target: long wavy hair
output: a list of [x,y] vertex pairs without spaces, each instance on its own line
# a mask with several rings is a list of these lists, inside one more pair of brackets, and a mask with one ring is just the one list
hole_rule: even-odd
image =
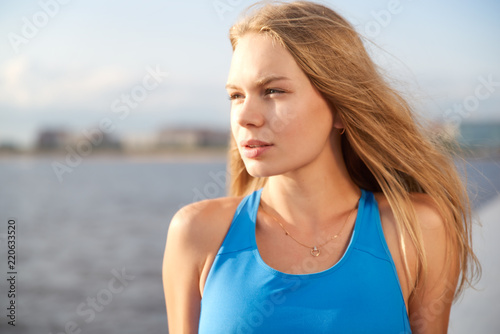
[[[410,196],[414,192],[428,194],[443,215],[452,249],[460,258],[461,276],[455,297],[480,274],[480,265],[472,250],[470,205],[465,186],[454,164],[452,155],[442,148],[426,134],[405,99],[389,85],[367,53],[360,36],[347,21],[331,9],[320,4],[306,1],[290,2],[261,2],[250,7],[253,11],[242,18],[230,30],[230,40],[234,51],[240,38],[250,32],[268,35],[287,50],[293,57],[298,65],[331,106],[339,113],[346,131],[341,137],[342,153],[351,178],[360,188],[385,194],[396,218],[399,236],[399,242],[404,258],[406,274],[411,277],[406,257],[406,247],[403,235],[408,234],[418,254],[416,283],[425,278],[427,270],[425,251]],[[233,137],[228,156],[230,176],[229,193],[233,196],[245,195],[265,185],[267,178],[252,177],[246,170]]]

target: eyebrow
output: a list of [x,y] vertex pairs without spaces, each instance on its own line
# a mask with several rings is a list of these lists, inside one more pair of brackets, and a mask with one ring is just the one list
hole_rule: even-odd
[[[289,80],[291,79],[285,76],[270,75],[261,78],[256,81],[256,86],[259,87],[263,86],[271,82],[281,80]],[[227,83],[226,85],[226,89],[229,88],[238,88],[237,86],[231,83]]]

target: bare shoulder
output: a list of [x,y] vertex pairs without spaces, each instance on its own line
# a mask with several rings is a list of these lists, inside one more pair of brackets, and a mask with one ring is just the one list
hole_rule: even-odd
[[183,207],[175,214],[170,223],[167,242],[168,244],[168,239],[176,239],[183,246],[190,249],[191,252],[196,252],[195,256],[201,261],[200,265],[203,265],[205,259],[209,254],[217,251],[230,225],[236,209],[242,198],[240,197],[224,197],[221,198],[205,200],[189,204]]
[[[433,200],[429,195],[420,193],[410,193],[410,200],[415,211],[417,222],[420,228],[424,230],[444,228],[444,224],[443,217],[439,209]],[[392,225],[396,223],[394,214],[384,193],[379,192],[374,194],[378,204],[381,217],[384,221]]]
[[[411,193],[410,198],[416,217],[416,228],[421,234],[424,244],[435,243],[443,244],[446,240],[446,228],[442,213],[434,201],[429,195],[420,193]],[[383,193],[375,193],[374,195],[378,203],[381,221],[387,241],[394,244],[399,237],[397,222],[393,211],[386,197]],[[408,232],[403,232],[403,237],[405,241],[409,256],[412,260],[416,259],[416,252]]]
[[429,195],[420,193],[412,193],[411,196],[412,202],[416,215],[417,220],[422,230],[428,230],[443,229],[445,228],[443,216],[441,211],[438,207],[434,201]]
[[221,197],[223,198],[209,199],[189,204],[181,208],[174,216],[172,220],[171,225],[178,227],[193,228],[191,227],[202,228],[208,225],[212,225],[221,219],[217,219],[215,218],[234,214],[234,211],[242,199],[241,197]]

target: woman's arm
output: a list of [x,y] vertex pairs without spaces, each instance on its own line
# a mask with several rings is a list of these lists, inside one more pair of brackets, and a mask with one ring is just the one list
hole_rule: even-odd
[[426,253],[428,272],[424,285],[418,284],[409,301],[409,313],[411,326],[413,334],[440,334],[447,333],[450,311],[458,281],[460,270],[457,250],[453,248],[446,232],[444,221],[437,209],[430,202],[429,198],[425,195],[419,195],[414,202],[417,218],[421,227],[422,237]]
[[183,208],[173,217],[169,228],[163,264],[163,281],[170,334],[187,333],[197,333],[200,314],[200,303],[206,278],[218,251],[229,228],[235,211],[242,197],[232,197],[207,200],[191,204]]
[[201,297],[199,287],[199,281],[202,265],[203,254],[200,253],[198,230],[195,217],[192,206],[187,206],[180,210],[173,218],[169,227],[163,263],[163,283],[168,317],[169,333],[173,334],[180,333],[197,333],[200,311],[200,305]]

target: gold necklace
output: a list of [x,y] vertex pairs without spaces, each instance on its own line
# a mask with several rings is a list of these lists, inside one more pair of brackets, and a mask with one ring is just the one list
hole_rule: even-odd
[[282,223],[277,220],[274,216],[266,212],[263,207],[261,203],[259,203],[265,213],[272,217],[274,221],[278,223],[285,233],[285,235],[291,237],[294,241],[303,246],[310,249],[310,252],[312,256],[317,257],[321,254],[320,248],[322,247],[332,240],[336,239],[342,232],[347,222],[358,206],[356,203],[356,205],[350,212],[343,225],[338,233],[332,236],[331,236],[324,242],[318,246],[310,246],[305,244],[301,242],[291,235],[283,225]]

